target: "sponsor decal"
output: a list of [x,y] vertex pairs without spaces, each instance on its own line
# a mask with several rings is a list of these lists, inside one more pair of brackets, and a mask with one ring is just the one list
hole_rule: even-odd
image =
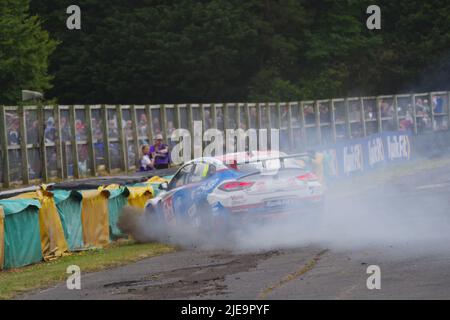
[[356,145],[345,146],[343,151],[344,157],[343,161],[344,165],[344,173],[347,175],[351,174],[351,173],[364,170],[363,161],[363,148],[361,144],[354,144]]

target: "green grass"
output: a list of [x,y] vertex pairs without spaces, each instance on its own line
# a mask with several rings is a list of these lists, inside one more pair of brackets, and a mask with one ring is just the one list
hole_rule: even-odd
[[9,299],[29,291],[50,286],[66,280],[69,275],[66,272],[67,267],[71,265],[76,265],[80,267],[82,273],[97,271],[119,266],[138,261],[147,258],[176,251],[175,247],[157,243],[143,244],[137,244],[131,241],[123,241],[115,243],[104,249],[92,250],[75,253],[49,262],[34,265],[18,269],[4,271],[0,272],[0,299]]

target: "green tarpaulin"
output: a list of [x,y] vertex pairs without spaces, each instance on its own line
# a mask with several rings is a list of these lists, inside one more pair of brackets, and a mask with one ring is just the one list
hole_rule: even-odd
[[38,200],[26,199],[19,199],[17,200],[0,200],[0,206],[3,207],[5,216],[4,225],[4,239],[5,243],[4,264],[4,269],[16,268],[40,262],[43,258],[41,245],[39,219],[39,213],[40,203]]
[[123,207],[127,205],[128,203],[129,190],[125,187],[121,187],[117,189],[108,189],[110,192],[108,203],[109,220],[110,228],[110,237],[113,239],[123,236],[123,234],[119,228],[117,227],[117,223]]
[[60,217],[64,232],[65,237],[70,251],[75,251],[84,247],[83,241],[82,218],[81,219],[82,211],[82,194],[77,191],[53,190],[55,203]]

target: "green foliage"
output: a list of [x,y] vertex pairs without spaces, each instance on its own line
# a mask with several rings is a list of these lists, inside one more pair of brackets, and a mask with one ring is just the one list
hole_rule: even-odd
[[29,0],[1,0],[0,6],[0,103],[7,104],[16,104],[20,99],[22,89],[41,90],[49,89],[51,77],[47,74],[48,62],[48,57],[52,53],[56,46],[56,42],[50,39],[48,33],[41,28],[39,17],[29,15]]
[[366,27],[366,8],[374,2],[366,0],[169,0],[114,0],[110,1],[90,0],[76,1],[82,10],[82,31],[68,31],[65,25],[67,15],[64,10],[73,2],[66,0],[33,0],[31,9],[45,19],[45,26],[52,36],[62,42],[51,58],[50,72],[54,75],[54,88],[48,93],[63,103],[172,103],[215,102],[253,100],[293,100],[326,98],[356,94],[367,95],[426,89],[435,90],[448,89],[450,69],[448,58],[450,47],[450,3],[445,0],[423,1],[416,0],[376,1],[382,10],[382,31],[369,31]]

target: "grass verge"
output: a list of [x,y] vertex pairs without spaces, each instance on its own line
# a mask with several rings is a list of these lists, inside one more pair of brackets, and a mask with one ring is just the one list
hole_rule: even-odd
[[159,255],[176,251],[175,247],[157,243],[141,244],[137,244],[132,241],[122,241],[111,244],[108,248],[103,249],[91,250],[75,253],[49,262],[37,264],[22,268],[4,271],[0,272],[0,299],[10,299],[29,291],[50,286],[66,280],[69,275],[66,272],[67,267],[71,265],[78,265],[83,273],[98,271],[127,264],[133,262]]

